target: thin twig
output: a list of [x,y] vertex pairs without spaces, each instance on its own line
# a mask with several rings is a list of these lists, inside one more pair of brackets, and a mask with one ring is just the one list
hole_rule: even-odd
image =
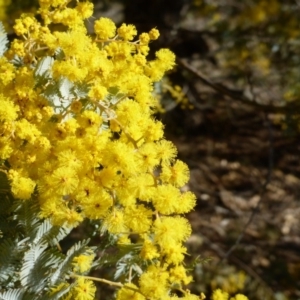
[[[258,273],[245,263],[235,256],[232,255],[229,259],[231,262],[238,266],[243,270],[250,276],[256,280],[267,290],[268,290],[271,295],[275,294],[274,293],[272,289]],[[218,245],[214,243],[208,238],[206,236],[202,236],[204,243],[213,251],[220,257],[226,256],[224,252]],[[216,273],[217,269],[216,270],[215,268],[214,273]],[[219,265],[218,263],[217,266]]]
[[269,151],[268,170],[265,182],[264,183],[261,187],[260,195],[260,199],[257,203],[250,216],[250,217],[247,222],[243,229],[239,235],[235,243],[231,247],[225,254],[218,264],[220,264],[231,255],[231,254],[236,248],[239,244],[243,238],[248,227],[249,227],[253,220],[256,214],[258,213],[260,205],[262,202],[263,197],[266,191],[266,189],[271,180],[272,173],[273,169],[274,154],[273,141],[273,136],[272,127],[270,121],[269,122],[268,118],[266,114],[264,116],[269,135]]
[[90,280],[99,282],[108,284],[108,285],[117,287],[124,288],[128,289],[141,294],[143,295],[138,289],[125,285],[119,282],[115,282],[111,281],[101,278],[94,277],[88,276],[78,275],[73,273],[73,274],[69,275],[74,278],[81,278],[88,279]]
[[215,83],[212,81],[198,70],[197,70],[184,60],[177,57],[176,63],[193,74],[206,85],[210,87],[217,92],[223,95],[223,96],[227,96],[233,99],[252,106],[260,110],[260,111],[286,114],[290,112],[300,111],[300,102],[298,101],[291,102],[287,104],[280,106],[264,104],[259,103],[248,98],[244,96],[243,92],[230,89],[225,86],[221,84]]
[[75,274],[71,274],[70,276],[74,278],[81,278],[88,279],[94,281],[105,283],[111,286],[122,287],[123,287],[123,284],[119,282],[115,282],[111,281],[101,278],[94,277],[88,276],[79,275]]

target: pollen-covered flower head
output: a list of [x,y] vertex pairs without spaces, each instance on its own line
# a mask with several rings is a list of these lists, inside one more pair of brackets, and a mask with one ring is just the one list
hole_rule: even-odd
[[159,35],[160,35],[158,30],[155,28],[154,28],[150,30],[149,35],[149,36],[151,40],[154,40],[158,39]]
[[129,300],[127,299],[134,300],[146,300],[145,296],[144,296],[139,292],[138,291],[138,287],[132,283],[127,283],[117,292],[117,296],[116,299],[119,300]]
[[59,194],[60,195],[67,195],[74,191],[78,185],[79,181],[75,169],[68,167],[61,167],[57,169],[53,172],[53,173],[49,179],[49,181],[53,187],[55,193]]
[[95,21],[94,28],[94,30],[96,34],[99,38],[105,40],[114,37],[116,33],[116,27],[113,21],[108,18],[102,17],[100,19]]
[[214,291],[212,296],[212,300],[228,300],[229,296],[229,294],[225,292],[224,292],[220,289],[218,289]]
[[14,104],[10,99],[5,97],[4,95],[0,94],[0,121],[13,121],[17,118],[19,109],[19,107]]
[[76,284],[72,291],[73,296],[69,299],[84,300],[94,300],[95,295],[96,287],[93,281],[88,279],[86,279],[83,277],[79,277],[76,282]]
[[175,56],[173,52],[172,52],[168,49],[159,49],[155,54],[159,61],[165,69],[165,70],[169,70],[173,68],[175,64]]
[[159,267],[154,265],[151,265],[140,277],[139,282],[142,294],[146,296],[147,298],[156,299],[164,299],[168,294],[169,285],[168,282],[169,275],[167,271],[162,268]]
[[28,200],[31,196],[33,192],[36,185],[36,184],[32,179],[21,176],[17,175],[19,176],[10,176],[11,178],[11,190],[13,194],[16,198],[24,200]]
[[118,36],[122,38],[122,39],[126,41],[130,41],[137,35],[137,31],[135,26],[130,24],[122,24],[117,30]]
[[187,240],[191,233],[191,227],[189,223],[185,218],[176,216],[178,217],[163,217],[154,221],[154,229],[155,241],[162,247],[167,247],[171,244],[176,243],[181,243]]
[[90,270],[92,263],[95,257],[94,253],[89,253],[91,254],[82,254],[78,256],[76,256],[73,260],[73,264],[75,269],[79,271],[81,273],[83,273],[89,270]]

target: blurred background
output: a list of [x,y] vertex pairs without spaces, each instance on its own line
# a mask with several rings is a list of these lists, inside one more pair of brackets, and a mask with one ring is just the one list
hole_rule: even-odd
[[[209,296],[213,289],[219,287],[231,294],[242,292],[251,299],[273,299],[277,300],[300,299],[300,167],[299,163],[300,91],[300,1],[296,0],[164,0],[128,0],[95,1],[95,19],[102,16],[111,18],[119,25],[123,22],[136,25],[139,33],[157,28],[161,34],[159,40],[152,43],[149,58],[154,57],[156,49],[169,48],[177,55],[177,67],[154,86],[162,107],[156,117],[163,120],[167,139],[173,141],[178,148],[179,158],[189,165],[191,173],[190,183],[183,188],[193,191],[197,197],[197,207],[188,216],[193,228],[193,233],[187,244],[190,255],[186,259],[195,280],[189,288],[195,293],[203,292]],[[11,29],[14,19],[24,12],[35,12],[38,1],[16,1],[0,0],[0,18],[13,37]],[[91,225],[85,224],[74,231],[66,243],[65,247],[89,232]],[[115,289],[101,285],[98,290],[99,299],[111,299]],[[98,276],[115,271],[108,266],[94,272]],[[86,23],[92,34],[93,17]],[[92,242],[99,243],[99,237],[95,237]]]

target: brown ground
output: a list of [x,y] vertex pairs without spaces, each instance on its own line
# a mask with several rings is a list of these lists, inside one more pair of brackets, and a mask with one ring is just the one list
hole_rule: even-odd
[[[197,208],[188,216],[195,231],[188,243],[193,255],[199,255],[203,258],[212,258],[209,262],[200,268],[200,275],[195,274],[197,280],[191,289],[200,290],[207,284],[210,277],[221,276],[220,283],[230,274],[243,270],[248,276],[244,290],[253,299],[274,299],[275,295],[280,298],[280,292],[285,292],[289,299],[300,299],[300,226],[299,220],[300,212],[300,182],[299,149],[298,136],[289,136],[279,126],[275,126],[269,119],[273,117],[247,105],[220,99],[212,109],[184,111],[177,109],[171,111],[164,117],[166,125],[167,137],[175,143],[179,151],[179,157],[189,165],[191,172],[191,177],[188,188],[197,194]],[[243,238],[230,255],[225,255],[236,243],[240,233],[244,232]],[[237,269],[233,272],[228,265],[234,265]],[[245,228],[251,217],[251,223]]]

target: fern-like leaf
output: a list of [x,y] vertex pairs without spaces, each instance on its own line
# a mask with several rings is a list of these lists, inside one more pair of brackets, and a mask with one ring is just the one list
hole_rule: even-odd
[[55,53],[55,56],[56,60],[61,61],[65,58],[65,54],[63,50],[62,51],[62,47],[61,49],[60,47],[56,49],[54,55]]
[[[47,242],[50,246],[54,246],[56,245],[70,233],[71,229],[71,228],[66,227],[62,226],[63,227],[56,226],[52,226],[48,232],[44,233],[43,237],[42,237],[41,241]],[[48,221],[46,222],[51,222],[49,221]]]
[[67,99],[74,98],[74,94],[73,96],[72,90],[74,86],[74,84],[69,80],[67,78],[61,77],[58,83],[59,84],[59,88],[60,94],[63,99]]
[[51,222],[49,220],[45,220],[41,223],[40,223],[35,234],[35,239],[34,237],[33,243],[37,244],[47,233],[51,230],[52,226]]
[[73,86],[72,90],[72,94],[73,93],[75,97],[82,98],[86,97],[88,95],[89,89],[90,89],[88,84],[86,83],[77,83],[77,84]]
[[42,292],[50,284],[48,279],[51,275],[64,260],[64,256],[56,249],[47,248],[37,259],[34,264],[34,266],[31,270],[27,279],[30,290],[36,294]]
[[43,77],[50,78],[51,76],[51,71],[50,71],[54,61],[54,58],[53,58],[49,56],[45,56],[47,57],[43,57],[39,62],[36,67],[34,75],[36,76],[34,77]]
[[[22,286],[27,287],[33,286],[38,284],[39,283],[40,283],[41,278],[45,278],[43,272],[43,268],[39,268],[40,266],[36,263],[39,261],[42,254],[48,246],[45,244],[33,244],[30,248],[25,254],[24,257],[24,261],[21,269],[20,276]],[[35,287],[38,289],[39,287],[40,286]]]
[[7,36],[7,34],[3,25],[1,21],[0,24],[0,56],[4,56],[3,55],[8,48],[8,41],[9,43]]
[[4,292],[0,293],[0,300],[23,300],[23,298],[25,291],[22,289],[10,289]]
[[50,279],[50,283],[51,285],[55,285],[59,284],[60,280],[67,276],[68,274],[71,270],[73,266],[72,267],[72,262],[75,257],[86,252],[87,250],[92,248],[87,247],[88,242],[89,244],[89,238],[88,240],[84,240],[73,245],[68,251],[64,260],[53,274]]
[[74,283],[70,285],[64,287],[58,291],[52,294],[50,295],[52,296],[46,296],[48,297],[43,300],[58,300],[62,298],[62,296],[66,295],[70,290],[71,289],[76,285]]
[[20,254],[18,250],[18,245],[16,241],[16,240],[11,239],[7,238],[8,239],[1,239],[0,248],[0,283],[3,284],[13,276],[19,265],[18,262],[20,258]]
[[18,220],[18,228],[23,235],[30,238],[30,240],[32,243],[35,239],[42,222],[40,218],[38,218],[39,209],[37,205],[32,200],[30,201],[15,201],[14,205],[13,206],[13,210],[15,214],[15,219]]
[[[39,300],[41,299],[40,296],[32,294],[24,289],[20,288],[16,289],[10,288],[12,289],[9,289],[0,293],[0,300]],[[43,298],[43,300],[47,300],[45,299]]]

